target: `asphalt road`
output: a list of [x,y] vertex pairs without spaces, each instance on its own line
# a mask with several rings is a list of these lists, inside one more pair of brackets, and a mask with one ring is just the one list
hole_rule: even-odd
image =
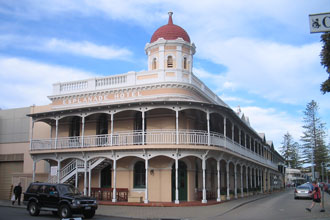
[[[198,207],[200,211],[198,216],[181,218],[186,220],[191,219],[200,220],[204,219],[219,220],[286,220],[321,220],[330,219],[330,195],[325,195],[325,207],[326,212],[320,212],[320,207],[318,204],[310,213],[304,209],[311,204],[312,200],[295,200],[293,194],[293,189],[292,189],[270,195],[249,203],[242,203],[237,207],[233,209],[226,209],[231,211],[224,212],[223,210],[217,209],[221,206],[230,205],[230,202],[212,206]],[[0,207],[0,220],[4,219],[5,220],[52,220],[60,219],[59,217],[53,216],[51,212],[41,212],[37,218],[29,215],[26,209],[14,207]],[[96,215],[93,219],[98,220],[129,220],[134,218],[125,218]],[[176,207],[172,211],[167,208],[167,210],[171,212],[177,210],[184,212],[190,207],[184,207],[180,208]],[[155,212],[163,210],[164,209],[151,209]],[[138,209],[141,211],[146,211],[146,209]],[[130,209],[126,209],[127,212],[130,212]],[[170,217],[166,219],[174,220]],[[133,214],[135,210],[131,210]],[[77,218],[81,216],[73,216]],[[165,218],[161,219],[165,220]]]
[[[280,220],[278,219],[287,220],[302,220],[317,219],[321,220],[326,219],[330,220],[330,210],[326,210],[326,212],[320,212],[320,208],[319,204],[315,205],[311,213],[305,210],[305,208],[310,206],[312,200],[304,199],[294,200],[293,190],[289,190],[284,192],[276,194],[247,204],[233,210],[227,213],[207,219],[236,220]],[[326,198],[326,200],[330,198],[329,194]]]
[[[55,216],[51,214],[53,213],[44,211],[46,212],[41,211],[39,216],[35,217],[36,216],[30,216],[27,210],[26,209],[11,207],[0,207],[0,220],[59,220],[60,218],[56,216]],[[132,218],[125,218],[113,217],[96,215],[91,219],[94,220],[129,220]],[[73,217],[81,217],[83,216],[75,215]],[[138,219],[133,219],[136,220]]]

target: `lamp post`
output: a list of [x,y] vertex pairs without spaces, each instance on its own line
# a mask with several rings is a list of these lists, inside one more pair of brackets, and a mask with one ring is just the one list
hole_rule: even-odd
[[325,185],[324,180],[324,169],[325,163],[323,162],[322,161],[321,166],[322,182],[323,182],[322,187],[322,202],[321,200],[322,204],[321,212],[325,212],[324,205],[324,183]]

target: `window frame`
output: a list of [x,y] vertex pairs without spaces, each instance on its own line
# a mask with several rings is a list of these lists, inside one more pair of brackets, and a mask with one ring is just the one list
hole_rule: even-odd
[[145,178],[146,174],[145,163],[142,161],[138,161],[134,164],[133,171],[133,188],[136,189],[145,189],[146,185]]

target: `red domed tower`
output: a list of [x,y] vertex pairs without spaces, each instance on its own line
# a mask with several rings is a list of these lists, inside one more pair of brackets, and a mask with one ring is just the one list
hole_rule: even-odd
[[186,31],[182,28],[180,26],[176,25],[173,24],[172,15],[174,13],[170,12],[169,13],[169,17],[168,24],[163,26],[162,26],[155,31],[151,38],[150,43],[152,43],[156,41],[160,38],[162,38],[166,40],[175,40],[179,38],[181,38],[185,41],[189,43],[190,43],[190,38]]
[[148,70],[157,72],[163,74],[163,78],[167,81],[179,81],[190,82],[191,78],[192,67],[193,61],[193,56],[195,53],[195,45],[192,43],[188,34],[183,28],[177,25],[173,24],[173,20],[172,17],[173,13],[169,12],[168,24],[162,26],[155,31],[152,36],[150,42],[146,44],[145,49],[146,53],[148,56]]

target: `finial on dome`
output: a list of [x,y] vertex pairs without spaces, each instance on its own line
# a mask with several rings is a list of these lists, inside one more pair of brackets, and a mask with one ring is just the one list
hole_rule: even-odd
[[173,12],[168,12],[169,16],[168,24],[173,24],[172,18]]

